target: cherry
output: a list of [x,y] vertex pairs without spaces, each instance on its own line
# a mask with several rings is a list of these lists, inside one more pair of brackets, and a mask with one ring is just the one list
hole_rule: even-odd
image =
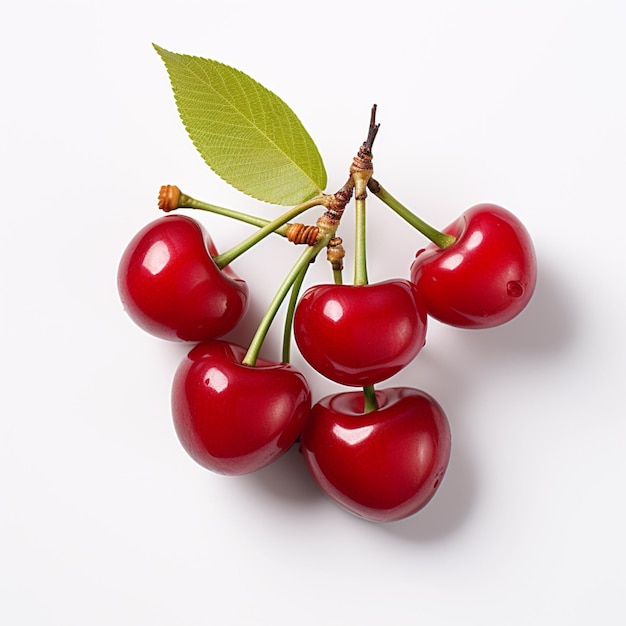
[[429,314],[440,321],[455,326],[467,328],[487,328],[497,326],[509,321],[521,312],[529,301],[535,288],[537,272],[534,248],[529,234],[523,224],[511,213],[502,207],[491,204],[480,204],[469,209],[443,232],[456,236],[456,241],[448,247],[442,249],[432,243],[418,251],[411,267],[411,279],[424,297]]
[[364,397],[362,392],[345,392],[327,396],[314,405],[301,437],[301,450],[311,475],[328,496],[351,513],[371,521],[387,522],[399,520],[415,513],[430,501],[440,484],[449,460],[451,445],[449,424],[442,408],[432,397],[420,390],[404,387],[397,387],[376,391],[378,409],[363,414]]
[[316,285],[306,291],[297,305],[294,318],[294,335],[301,354],[312,367],[331,380],[349,386],[368,386],[388,378],[398,372],[416,356],[425,343],[427,314],[425,307],[414,286],[410,281],[398,279],[364,285]]
[[255,471],[269,464],[281,456],[297,440],[311,407],[311,394],[306,378],[291,365],[258,359],[254,367],[241,364],[247,351],[242,347],[219,339],[199,344],[189,352],[176,371],[172,388],[172,411],[176,433],[188,454],[203,467],[224,474],[243,474]]
[[201,225],[190,217],[179,215],[168,215],[149,223],[133,238],[123,254],[118,269],[118,291],[127,312],[137,325],[155,336],[170,340],[197,341],[219,337],[233,329],[246,310],[248,294],[247,284],[228,267],[220,269],[212,258],[218,253],[209,235]]

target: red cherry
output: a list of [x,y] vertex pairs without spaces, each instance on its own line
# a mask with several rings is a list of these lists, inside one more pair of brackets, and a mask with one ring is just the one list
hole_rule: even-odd
[[411,268],[411,279],[418,287],[425,300],[428,313],[440,321],[455,326],[467,328],[487,328],[497,326],[509,321],[521,312],[529,301],[535,289],[537,272],[535,254],[531,238],[524,226],[513,214],[501,207],[491,204],[480,204],[469,209],[443,231],[456,237],[456,242],[444,250],[432,244],[418,252]]
[[219,337],[233,329],[244,313],[247,305],[248,287],[229,267],[220,269],[211,258],[217,255],[217,251],[209,235],[201,225],[191,218],[180,215],[168,215],[149,223],[132,240],[123,254],[118,271],[118,291],[127,312],[136,324],[153,335],[170,340],[197,341]]
[[240,346],[222,341],[215,340],[200,344],[191,350],[176,370],[172,390],[172,411],[175,429],[184,448],[193,459],[205,468],[224,474],[243,474],[255,471],[269,464],[281,456],[297,440],[311,407],[311,394],[306,378],[291,365],[258,359],[255,367],[241,364],[247,351]]
[[351,285],[318,285],[308,289],[298,303],[294,318],[294,335],[299,349],[306,361],[321,374],[338,383],[350,386],[368,386],[386,379],[398,372],[416,356],[425,343],[426,327],[426,310],[413,284],[406,280],[392,280],[383,282],[359,286]]
[[385,522],[398,520],[413,514],[426,505],[434,495],[446,470],[450,454],[451,442],[449,425],[443,409],[431,396],[419,390],[405,387],[375,391],[379,409],[363,414],[363,392],[346,392],[327,396],[314,405],[301,437],[301,449],[308,468],[314,479],[328,496],[351,513],[371,521]]

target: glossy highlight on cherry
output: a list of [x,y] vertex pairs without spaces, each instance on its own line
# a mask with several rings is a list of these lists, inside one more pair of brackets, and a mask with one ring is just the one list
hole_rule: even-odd
[[136,324],[152,335],[168,340],[193,342],[220,337],[233,329],[246,311],[248,299],[248,285],[229,267],[220,269],[213,260],[218,250],[202,225],[190,217],[179,215],[167,215],[148,224],[134,237],[125,250],[118,267],[118,290],[126,311]]
[[346,392],[327,396],[314,405],[301,438],[301,450],[310,473],[323,492],[347,511],[370,521],[385,522],[400,520],[415,513],[427,504],[440,486],[449,462],[451,447],[451,435],[447,418],[442,408],[431,396],[420,390],[402,387],[382,389],[376,393],[379,409],[364,414],[363,394],[356,392]]
[[537,275],[535,252],[529,233],[517,217],[502,207],[491,204],[480,204],[468,210],[443,231],[456,237],[455,244],[443,249],[432,244],[418,251],[410,269],[411,280],[416,284],[425,301],[429,315],[445,323],[462,328],[490,328],[509,322],[523,310],[531,299],[536,285]]
[[417,289],[409,280],[397,279],[366,285],[317,285],[307,290],[298,303],[294,319],[294,334],[299,350],[310,365],[330,380],[349,386],[367,386],[383,381],[400,371],[414,359],[425,344],[427,322],[426,309]]
[[234,475],[254,472],[277,460],[294,444],[302,429],[311,407],[311,393],[305,377],[291,365],[259,359],[254,367],[241,364],[247,350],[238,345],[218,340],[201,343],[192,349],[178,367],[172,385],[172,412],[176,432],[183,447],[196,462],[206,468],[219,473]]

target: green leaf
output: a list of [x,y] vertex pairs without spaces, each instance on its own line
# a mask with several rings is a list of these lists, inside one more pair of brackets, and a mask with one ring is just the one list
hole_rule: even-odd
[[207,164],[227,182],[244,193],[260,200],[281,205],[296,205],[318,194],[325,188],[327,181],[325,168],[317,147],[293,111],[280,98],[243,72],[213,60],[170,52],[153,44],[166,66],[171,82],[180,116],[193,143]]

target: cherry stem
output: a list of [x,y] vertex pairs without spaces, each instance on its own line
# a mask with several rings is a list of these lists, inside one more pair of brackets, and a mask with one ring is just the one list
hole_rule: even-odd
[[354,284],[357,285],[368,285],[366,248],[366,213],[365,198],[359,199],[358,197],[355,201],[355,223],[356,227],[355,250]]
[[331,236],[323,236],[317,243],[312,246],[307,246],[295,263],[279,287],[259,325],[246,354],[242,362],[244,365],[255,366],[260,350],[271,325],[281,305],[287,294],[294,284],[321,250],[326,247]]
[[456,241],[455,237],[437,230],[425,222],[408,209],[379,184],[376,180],[370,179],[368,183],[368,189],[407,222],[439,247],[443,249],[449,247]]
[[376,410],[379,408],[376,397],[374,386],[370,384],[370,386],[363,387],[364,401],[364,413],[368,413]]
[[335,285],[342,285],[343,283],[343,277],[342,270],[340,269],[333,269],[333,280]]
[[351,178],[354,184],[356,234],[355,241],[355,252],[354,285],[364,285],[368,284],[366,250],[366,202],[368,185],[373,173],[372,154],[371,150],[380,125],[376,123],[376,113],[377,107],[374,103],[371,112],[367,139],[362,145],[352,163],[350,170]]
[[[208,203],[193,198],[185,194],[181,193],[177,208],[189,208],[201,210],[224,216],[243,222],[260,227],[266,227],[270,222],[270,220]],[[272,231],[285,237],[288,224],[285,225]]]
[[319,195],[290,209],[274,220],[267,223],[257,231],[245,239],[228,250],[214,257],[214,261],[221,270],[235,259],[258,243],[268,235],[275,232],[290,221],[305,211],[313,207],[326,204],[328,200],[328,196],[324,195]]
[[309,262],[305,267],[301,269],[292,285],[290,297],[285,317],[285,321],[283,337],[282,363],[290,363],[291,340],[293,321],[296,306],[298,301],[299,293],[310,264]]

